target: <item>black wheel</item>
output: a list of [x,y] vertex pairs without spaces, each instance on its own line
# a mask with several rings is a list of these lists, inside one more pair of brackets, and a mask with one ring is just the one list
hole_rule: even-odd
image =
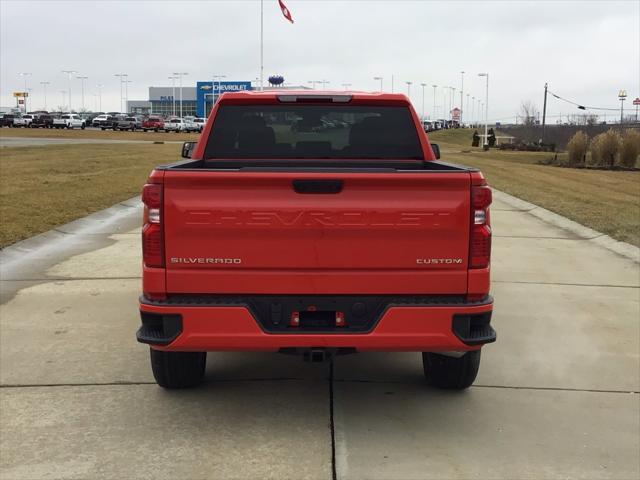
[[85,124],[82,124],[81,126],[81,130],[85,130],[86,127]]
[[102,129],[100,130],[105,131],[105,128],[103,127],[100,128]]
[[154,131],[156,133],[158,133],[159,129],[157,128],[155,128]]
[[170,389],[189,388],[197,386],[201,381],[204,375],[206,360],[206,352],[167,352],[150,349],[150,356],[152,369],[154,377],[157,383],[164,388]]
[[427,352],[422,352],[424,373],[428,383],[434,387],[446,389],[465,389],[472,385],[478,373],[481,354],[481,350],[469,352],[458,358]]
[[135,130],[135,126],[133,125],[131,125],[130,129],[133,133]]

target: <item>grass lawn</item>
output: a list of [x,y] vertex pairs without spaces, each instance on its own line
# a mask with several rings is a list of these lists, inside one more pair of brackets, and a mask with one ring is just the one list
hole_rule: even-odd
[[0,149],[0,248],[102,209],[139,194],[142,186],[152,168],[159,164],[180,160],[180,146],[175,144],[87,144],[5,148]]
[[134,132],[92,129],[81,130],[77,129],[70,130],[18,128],[0,128],[0,137],[56,138],[102,139],[107,140],[138,140],[161,141],[195,141],[199,138],[199,133],[184,133],[146,132],[138,131]]
[[623,241],[640,246],[640,172],[609,171],[563,168],[537,164],[539,160],[547,158],[554,154],[539,152],[504,152],[493,150],[486,152],[470,146],[472,130],[451,130],[429,134],[430,140],[441,145],[442,161],[477,167],[482,171],[490,184],[498,189],[538,205]]

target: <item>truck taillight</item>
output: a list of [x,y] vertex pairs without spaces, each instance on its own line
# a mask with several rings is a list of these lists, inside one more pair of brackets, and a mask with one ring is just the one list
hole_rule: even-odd
[[160,184],[144,184],[142,195],[142,200],[144,204],[144,216],[142,234],[143,258],[144,264],[149,267],[164,267],[164,247],[162,221],[162,190],[163,186]]
[[490,262],[491,244],[491,229],[489,223],[489,207],[492,201],[492,192],[488,186],[472,186],[471,197],[471,226],[470,243],[469,268],[487,268]]

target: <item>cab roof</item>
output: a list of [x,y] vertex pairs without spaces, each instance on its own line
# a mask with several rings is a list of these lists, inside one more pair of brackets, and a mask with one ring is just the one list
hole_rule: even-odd
[[312,101],[310,102],[325,100],[329,102],[342,103],[347,103],[354,101],[358,103],[364,102],[368,103],[387,102],[408,104],[409,100],[406,95],[399,93],[352,91],[320,90],[275,90],[259,91],[255,90],[223,93],[220,98],[225,101],[232,101],[236,100],[250,103],[253,100],[261,100],[269,102],[281,102],[286,103],[298,101]]

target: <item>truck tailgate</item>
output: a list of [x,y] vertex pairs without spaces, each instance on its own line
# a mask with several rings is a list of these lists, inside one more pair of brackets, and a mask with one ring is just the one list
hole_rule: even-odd
[[164,178],[164,196],[166,279],[167,293],[284,294],[461,294],[466,293],[470,219],[470,176],[468,172],[423,172],[357,173],[198,171],[166,171]]

